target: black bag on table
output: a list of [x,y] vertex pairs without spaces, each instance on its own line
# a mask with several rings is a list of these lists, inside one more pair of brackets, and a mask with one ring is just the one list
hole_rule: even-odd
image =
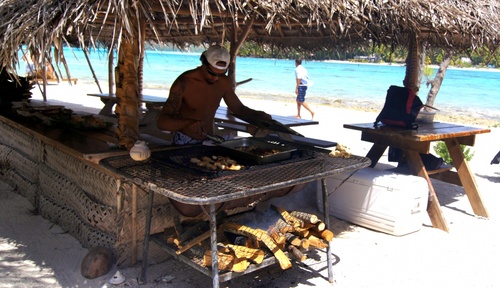
[[414,91],[405,87],[401,87],[393,85],[389,87],[383,108],[376,119],[374,126],[377,127],[379,122],[388,125],[401,127],[409,129],[417,129],[418,125],[416,122],[416,118],[419,112],[424,105],[420,98],[416,95]]

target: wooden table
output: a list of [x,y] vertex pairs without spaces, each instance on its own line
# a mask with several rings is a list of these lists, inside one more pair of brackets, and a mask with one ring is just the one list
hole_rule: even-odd
[[[402,149],[408,160],[410,168],[414,174],[425,178],[429,185],[430,192],[427,210],[433,227],[449,231],[448,225],[441,210],[440,205],[431,181],[430,177],[439,179],[446,182],[463,186],[473,210],[476,215],[489,218],[489,216],[481,198],[476,182],[459,144],[474,146],[475,134],[489,133],[491,129],[465,126],[457,124],[435,122],[427,124],[419,124],[418,130],[409,130],[385,126],[374,127],[374,123],[344,124],[344,128],[362,131],[361,140],[374,143],[366,156],[372,161],[370,167],[374,167],[388,146]],[[445,169],[439,169],[435,171],[427,171],[419,153],[430,154],[430,144],[434,141],[444,141],[452,159],[456,172]]]
[[[140,121],[140,131],[155,136],[171,140],[170,134],[160,131],[157,127],[156,121],[160,110],[166,99],[158,96],[142,95],[142,101],[146,106],[146,110]],[[245,132],[255,136],[260,137],[268,135],[270,132],[250,124],[230,114],[228,108],[224,106],[220,106],[216,112],[214,119],[214,123],[216,127],[227,130]],[[321,147],[332,147],[337,144],[334,142],[293,135],[286,135],[282,133],[278,137],[291,141]],[[318,125],[319,121],[296,118],[288,116],[277,115],[271,114],[272,118],[277,121],[288,127],[296,127],[308,125]],[[100,110],[99,115],[110,117],[114,115],[112,108],[116,104],[117,100],[115,96],[104,93],[89,93],[88,96],[99,97],[105,106]]]
[[[273,136],[286,140],[298,143],[310,145],[323,148],[336,146],[337,143],[335,142],[289,134],[285,132],[279,132],[267,130],[253,125],[232,115],[229,111],[227,107],[221,106],[218,109],[214,118],[215,125],[220,128],[233,131],[238,131],[248,133],[256,137]],[[286,116],[271,114],[273,120],[275,120],[289,128],[319,124],[319,122],[315,120],[310,120]]]

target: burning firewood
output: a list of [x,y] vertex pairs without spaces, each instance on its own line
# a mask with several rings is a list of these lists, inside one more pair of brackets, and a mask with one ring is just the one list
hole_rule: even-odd
[[[218,268],[221,270],[230,270],[234,272],[244,272],[248,267],[251,264],[250,261],[260,265],[264,259],[264,251],[259,249],[255,249],[237,245],[227,244],[228,245],[218,247]],[[211,250],[206,250],[203,257],[203,265],[208,267],[212,265],[212,255]]]
[[306,223],[314,224],[318,222],[319,220],[317,216],[313,214],[308,213],[299,211],[292,211],[291,210],[290,215],[303,221]]
[[210,237],[211,231],[209,230],[205,232],[187,243],[178,250],[176,252],[177,255],[179,255],[183,253],[191,248],[196,245],[200,243],[206,239]]
[[308,236],[310,233],[310,231],[306,228],[295,227],[295,229],[292,233],[296,235],[298,235],[298,236],[303,238]]
[[[287,211],[282,208],[271,205],[272,209],[279,213],[278,218],[266,231],[246,226],[233,222],[227,222],[219,225],[217,236],[219,242],[217,250],[219,269],[236,272],[246,271],[251,263],[260,264],[264,261],[265,253],[259,247],[265,245],[274,255],[281,268],[285,270],[291,267],[290,257],[300,262],[306,259],[305,251],[315,248],[320,249],[326,248],[334,236],[333,232],[325,228],[325,223],[318,219],[317,215],[298,211]],[[203,244],[210,237],[209,224],[205,223],[196,223],[187,227],[175,227],[175,234],[166,237],[169,243],[177,246],[177,255],[189,251],[197,250],[199,257],[203,257],[203,265],[212,266],[212,254],[210,250],[205,251],[207,246]],[[185,238],[194,239],[183,242],[179,238]],[[208,229],[199,236],[200,229]]]
[[286,238],[284,234],[279,231],[276,227],[271,226],[268,230],[268,233],[275,242],[280,245],[284,244],[286,242]]
[[284,234],[293,232],[295,231],[294,227],[289,224],[282,219],[280,218],[275,222],[274,227],[276,227],[278,231]]
[[291,233],[286,233],[285,235],[287,243],[288,243],[295,246],[299,246],[301,244],[301,240],[298,236]]
[[226,247],[233,252],[236,258],[241,259],[246,259],[256,263],[256,264],[260,264],[263,262],[264,258],[264,251],[263,251],[259,249],[250,248],[242,246],[227,244]]
[[246,236],[250,236],[254,237],[263,243],[275,256],[280,265],[283,270],[290,268],[292,264],[286,255],[279,248],[272,238],[264,231],[260,229],[253,229],[249,227],[232,222],[228,222],[221,225],[221,229],[235,234],[241,234]]
[[322,231],[327,228],[326,227],[325,223],[321,221],[317,221],[317,222],[313,224],[311,223],[305,223],[305,228],[310,229],[315,229],[319,231]]
[[274,205],[271,205],[271,208],[280,213],[284,220],[293,227],[304,227],[304,221],[301,220],[291,215],[285,209],[278,207]]
[[329,242],[333,240],[334,236],[334,233],[331,231],[326,229],[321,231],[319,231],[315,229],[310,229],[311,235],[313,235],[325,240]]
[[181,243],[177,238],[173,237],[168,237],[167,239],[167,243],[170,244],[172,244],[178,247],[179,248],[183,247],[182,246]]
[[[229,254],[218,251],[217,253],[218,265],[218,269],[221,270],[232,270],[234,265],[234,261],[235,259],[234,255]],[[203,258],[203,266],[210,267],[212,266],[212,254],[210,250],[206,250],[204,255]],[[236,269],[239,269],[242,268],[237,266]]]
[[322,249],[328,247],[328,243],[324,241],[324,240],[313,235],[309,235],[307,238],[311,246],[313,246]]
[[287,249],[291,254],[297,261],[302,262],[306,260],[307,258],[307,256],[302,253],[298,248],[293,245],[287,245]]

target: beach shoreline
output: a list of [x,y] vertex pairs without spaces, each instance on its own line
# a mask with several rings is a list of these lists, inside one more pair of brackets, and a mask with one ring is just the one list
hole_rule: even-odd
[[[492,115],[478,111],[467,110],[467,106],[462,109],[455,109],[448,107],[440,107],[435,117],[435,121],[458,123],[466,123],[469,125],[474,125],[488,127],[500,127],[500,114],[496,115]],[[345,99],[329,99],[312,95],[305,98],[312,107],[343,109],[374,113],[380,113],[384,103],[379,101],[364,101]],[[61,83],[47,86],[49,94],[47,98],[48,101],[53,100],[71,102],[71,100],[64,97],[64,95],[76,95],[79,97],[85,97],[89,93],[98,93],[97,85],[91,83],[79,82],[75,85],[71,85],[65,81]],[[273,103],[282,103],[282,105],[296,105],[295,96],[256,94],[240,93],[236,92],[243,102],[248,101],[261,101],[267,103],[253,108],[262,110],[265,107],[274,107]],[[168,96],[168,87],[156,87],[151,88],[146,85],[142,94],[162,97],[166,99]],[[276,114],[293,116],[296,111],[288,109],[275,109],[276,111],[269,113]],[[32,90],[33,94],[33,99],[42,100],[40,88],[36,87]],[[94,107],[100,107],[100,100],[96,103],[88,99],[83,102],[89,102],[93,103]],[[100,87],[108,87],[108,82],[100,82]],[[223,101],[220,104],[225,105]],[[372,119],[375,121],[376,116]]]

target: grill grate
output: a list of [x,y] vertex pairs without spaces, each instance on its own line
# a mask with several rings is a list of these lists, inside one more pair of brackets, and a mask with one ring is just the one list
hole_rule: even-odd
[[147,161],[137,162],[126,156],[116,156],[101,160],[101,165],[122,175],[137,184],[173,199],[188,204],[214,204],[236,199],[294,185],[308,182],[333,175],[351,171],[365,167],[370,164],[370,160],[364,157],[354,156],[348,159],[331,157],[326,153],[307,146],[297,145],[297,151],[291,159],[273,163],[257,165],[250,165],[242,163],[246,168],[238,171],[221,171],[210,173],[179,164],[178,160],[197,155],[212,155],[221,152],[217,146],[194,146],[154,152]]

